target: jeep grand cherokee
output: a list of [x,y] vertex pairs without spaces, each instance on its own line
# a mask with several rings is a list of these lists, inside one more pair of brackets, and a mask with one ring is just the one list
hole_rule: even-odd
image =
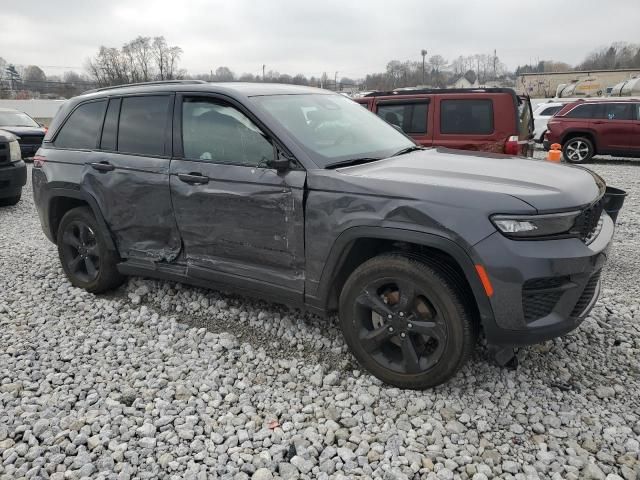
[[601,273],[615,224],[603,210],[604,181],[589,170],[496,154],[422,148],[382,119],[344,96],[313,88],[272,84],[219,84],[187,81],[105,88],[87,93],[68,101],[56,116],[34,161],[33,178],[34,195],[45,234],[56,244],[63,268],[72,284],[97,294],[119,286],[126,275],[141,275],[250,294],[324,313],[337,311],[347,344],[361,365],[388,384],[423,389],[449,380],[470,356],[480,328],[491,345],[523,345],[558,336],[578,327],[597,299]]

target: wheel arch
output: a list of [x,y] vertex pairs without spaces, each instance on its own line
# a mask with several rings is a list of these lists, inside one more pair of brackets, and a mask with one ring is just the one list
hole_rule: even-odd
[[57,237],[57,230],[63,216],[70,210],[78,207],[87,206],[92,212],[100,228],[105,234],[104,236],[107,246],[110,250],[117,251],[116,245],[110,230],[99,208],[96,200],[90,195],[81,191],[63,188],[52,188],[48,200],[48,219],[49,233],[54,242]]
[[579,130],[571,130],[563,134],[562,138],[560,143],[564,146],[565,143],[573,138],[579,137],[583,137],[588,139],[592,143],[594,150],[594,154],[598,153],[598,149],[595,132],[591,130],[587,129],[581,129]]
[[396,252],[416,257],[428,261],[438,261],[445,264],[454,271],[472,296],[469,300],[477,310],[479,319],[483,326],[495,323],[491,305],[475,269],[475,264],[469,255],[461,246],[451,239],[431,233],[383,227],[353,227],[342,233],[336,240],[327,258],[315,295],[306,297],[307,302],[312,309],[325,313],[336,309],[339,296],[346,279],[357,266],[379,254]]

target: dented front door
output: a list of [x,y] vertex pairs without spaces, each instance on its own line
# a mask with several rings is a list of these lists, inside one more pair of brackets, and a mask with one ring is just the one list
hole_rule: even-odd
[[171,164],[170,182],[175,215],[182,238],[185,257],[188,265],[282,287],[298,292],[303,291],[304,243],[303,191],[305,179],[305,171],[290,171],[282,175],[273,169],[249,166],[216,164],[203,161],[174,159]]
[[188,275],[219,280],[255,290],[281,290],[288,296],[302,293],[304,281],[304,230],[303,197],[306,173],[302,170],[290,170],[283,174],[270,167],[276,151],[274,140],[268,136],[246,108],[222,98],[198,95],[178,94],[174,116],[174,155],[170,168],[170,186],[175,216],[182,239]]

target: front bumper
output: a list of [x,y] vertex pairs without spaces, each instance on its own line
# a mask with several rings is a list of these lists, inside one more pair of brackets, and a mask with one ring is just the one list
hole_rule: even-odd
[[490,300],[494,315],[494,319],[483,324],[488,342],[495,345],[523,345],[541,342],[564,334],[579,326],[595,304],[600,290],[600,273],[605,263],[614,232],[614,224],[610,217],[603,212],[603,225],[599,234],[591,244],[587,245],[578,239],[527,241],[516,241],[508,239],[497,232],[480,242],[474,248],[486,269],[494,289],[494,293]]
[[19,194],[26,183],[26,172],[27,170],[24,161],[20,160],[20,161],[0,166],[0,198],[6,198],[15,196]]

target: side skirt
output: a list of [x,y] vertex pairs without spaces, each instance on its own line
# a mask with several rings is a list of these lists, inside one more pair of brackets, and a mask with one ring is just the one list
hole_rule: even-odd
[[265,301],[278,303],[297,308],[305,309],[302,292],[298,292],[265,282],[261,282],[250,278],[219,272],[204,268],[191,266],[184,264],[171,264],[132,259],[117,264],[118,270],[122,275],[147,277],[188,284],[193,286],[248,296]]

